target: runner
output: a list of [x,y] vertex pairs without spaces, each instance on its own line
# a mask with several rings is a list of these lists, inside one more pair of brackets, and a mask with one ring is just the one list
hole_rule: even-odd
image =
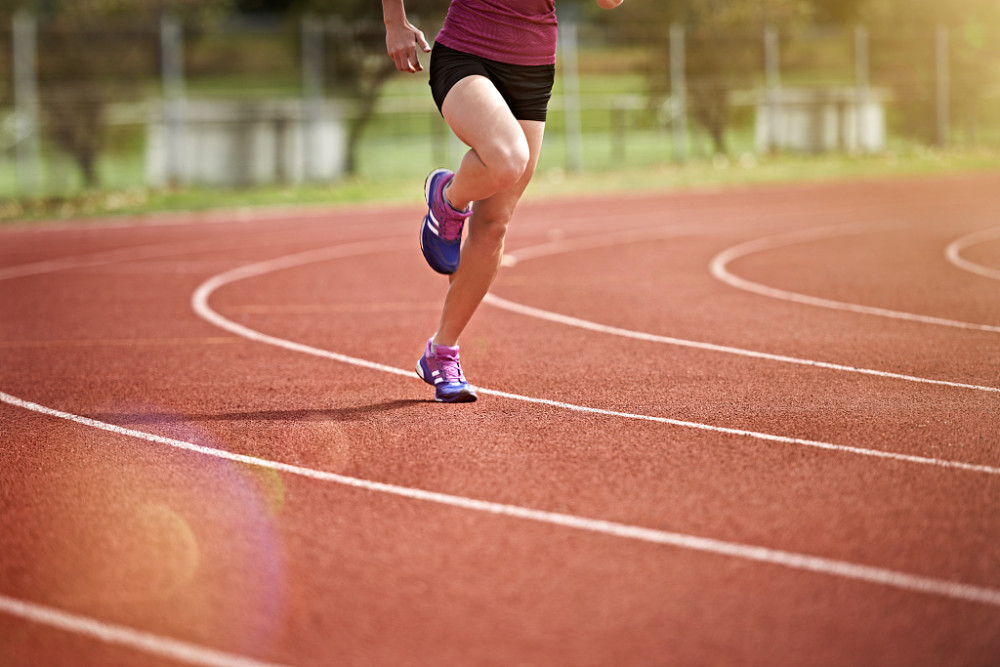
[[[467,381],[460,366],[458,340],[493,282],[499,268],[507,228],[517,204],[534,173],[540,151],[555,72],[557,28],[554,0],[452,0],[444,24],[436,39],[430,61],[430,87],[439,111],[456,136],[470,147],[455,172],[437,168],[426,178],[424,190],[429,209],[422,223],[420,242],[425,259],[434,271],[451,276],[437,331],[428,341],[415,370],[422,379],[435,387],[435,400],[442,402],[472,402],[478,395]],[[388,52],[400,72],[422,72],[417,50],[432,51],[422,32],[407,20],[403,0],[382,0]],[[607,10],[619,6],[623,0],[597,0],[597,4]],[[470,228],[463,246],[461,236],[467,220]]]

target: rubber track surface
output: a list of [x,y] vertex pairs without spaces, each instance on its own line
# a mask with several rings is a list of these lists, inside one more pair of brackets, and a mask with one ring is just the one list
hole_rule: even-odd
[[436,321],[447,283],[424,265],[417,246],[418,209],[373,207],[236,212],[2,229],[0,240],[0,664],[289,665],[996,664],[1000,659],[1000,269],[999,173],[973,176],[525,202],[515,215],[499,280],[462,341],[463,370],[483,390],[477,404],[439,405],[412,369]]

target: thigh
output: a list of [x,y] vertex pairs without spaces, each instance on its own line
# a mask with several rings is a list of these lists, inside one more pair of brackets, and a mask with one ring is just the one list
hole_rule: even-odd
[[514,147],[523,147],[526,136],[521,124],[514,116],[507,103],[491,80],[484,76],[474,75],[463,78],[452,87],[445,98],[441,109],[443,117],[456,136],[476,152],[486,165],[490,163],[490,158],[507,153]]

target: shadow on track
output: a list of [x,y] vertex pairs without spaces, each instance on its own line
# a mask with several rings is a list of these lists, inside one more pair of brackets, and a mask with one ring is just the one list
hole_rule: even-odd
[[250,411],[215,413],[191,413],[187,414],[157,411],[122,413],[105,413],[85,415],[92,419],[127,425],[167,425],[194,422],[245,421],[358,421],[367,419],[375,414],[403,408],[414,405],[422,405],[434,401],[427,399],[401,399],[364,406],[357,406],[341,408],[310,408],[283,410]]

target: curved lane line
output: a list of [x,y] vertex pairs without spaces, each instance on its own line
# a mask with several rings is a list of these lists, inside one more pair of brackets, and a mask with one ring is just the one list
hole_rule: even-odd
[[[57,628],[64,631],[86,636],[111,644],[116,644],[184,663],[214,667],[281,667],[273,663],[266,663],[249,658],[212,649],[119,625],[98,620],[46,606],[13,598],[0,594],[0,612],[28,621]],[[0,394],[5,403],[10,396]]]
[[956,266],[965,270],[988,278],[1000,280],[1000,270],[990,268],[970,261],[960,256],[961,252],[968,247],[981,243],[1000,238],[1000,227],[971,234],[952,242],[946,249],[946,258]]
[[[225,284],[278,270],[327,260],[383,251],[392,247],[386,245],[393,237],[317,249],[245,266],[218,275],[199,286],[192,298],[192,305],[197,314],[219,327],[248,339],[293,351],[409,378],[414,375],[411,371],[331,352],[261,333],[238,324],[220,315],[207,306],[208,295]],[[1000,475],[1000,468],[868,449],[660,417],[595,408],[546,399],[536,398],[480,387],[480,393],[572,411],[636,420],[653,422],[785,444],[791,444],[866,456],[995,475]],[[848,370],[891,378],[996,392],[996,388],[925,379],[794,358],[658,336],[609,327],[508,302],[489,294],[487,300],[498,306],[567,325],[643,340],[653,341],[836,370]],[[64,258],[49,266],[50,271],[89,265],[95,260],[101,263],[135,259],[117,251],[108,251],[113,257],[106,256],[104,252],[73,258]],[[585,248],[600,247],[591,237],[575,241],[557,242],[559,250],[536,248],[529,258]],[[664,233],[662,229],[620,233],[611,235],[623,242],[660,236]],[[675,233],[680,230],[674,229],[666,233]],[[143,250],[153,250],[146,245]]]
[[[505,252],[502,259],[502,266],[512,267],[521,262],[559,254],[604,248],[614,245],[623,245],[649,240],[661,240],[704,232],[706,226],[701,223],[673,223],[671,224],[636,228],[606,233],[593,234],[564,238]],[[712,231],[718,231],[721,227],[713,226]]]
[[515,303],[488,293],[484,302],[507,311],[551,322],[606,334],[648,342],[672,345],[784,363],[794,364],[835,371],[856,373],[897,380],[995,393],[1000,393],[1000,388],[925,378],[877,370],[761,352],[745,349],[645,333],[596,323],[589,321]]
[[46,407],[0,392],[0,401],[17,407],[113,433],[191,452],[325,482],[478,512],[530,521],[614,537],[679,548],[816,573],[919,593],[1000,607],[1000,590],[906,573],[893,570],[752,545],[738,543],[535,509],[366,480],[225,451],[114,425]]
[[[59,411],[0,392],[0,401],[21,408],[127,436],[190,451],[324,481],[477,511],[732,557],[907,590],[1000,607],[1000,590],[924,577],[886,569],[753,546],[508,505],[357,479],[232,453],[132,430]],[[195,664],[249,667],[265,664],[123,627],[3,596],[2,612],[21,618]],[[409,378],[412,372],[306,346],[250,330],[219,316],[207,306],[208,296],[222,285],[265,273],[329,259],[385,250],[385,242],[367,242],[307,252],[233,270],[203,283],[191,298],[197,312],[208,320],[245,338]],[[483,389],[488,394],[571,410],[652,421],[796,444],[802,444],[895,459],[996,474],[1000,469],[878,452],[729,429],[648,416],[614,412]]]
[[[128,429],[52,409],[0,392],[0,401],[28,410],[72,421],[96,428],[200,453],[298,475],[473,510],[543,522],[566,527],[729,556],[956,599],[1000,606],[1000,591],[845,562],[697,537],[465,498],[351,478],[231,453]],[[231,667],[265,667],[269,664],[36,604],[0,595],[0,612],[104,641],[123,645],[191,664]],[[613,412],[482,389],[483,393],[573,410],[655,421],[755,437],[767,435],[688,423],[648,416]],[[255,340],[364,367],[409,377],[409,371],[312,348],[247,330]],[[127,259],[113,250],[94,263],[59,260],[0,270],[0,279],[17,277]],[[298,256],[294,262],[271,261],[269,271],[342,256],[385,249],[384,243],[354,245],[346,253],[343,246]],[[887,454],[887,457],[996,474],[1000,471],[988,467]],[[231,279],[217,284],[203,294],[207,313],[207,296],[223,284],[266,272],[245,270],[252,266],[229,273]],[[828,447],[848,452],[854,449],[772,435],[775,441]],[[880,452],[861,450],[868,455],[885,455]],[[758,353],[738,351],[752,357]],[[224,322],[243,328],[220,317]]]
[[[904,381],[996,393],[1000,393],[1000,387],[983,386],[952,381],[932,379],[846,365],[761,352],[747,349],[658,335],[606,325],[521,304],[504,299],[489,292],[484,299],[484,303],[521,315],[605,334],[618,336],[648,342],[672,345],[784,363],[801,365],[843,372],[848,372]],[[684,233],[689,229],[678,227],[656,234],[649,230],[629,233],[618,232],[610,234],[584,237],[580,239],[562,240],[518,249],[504,255],[505,265],[509,267],[519,266],[521,262],[568,252],[605,248],[609,246],[663,238]]]
[[[32,622],[92,638],[107,643],[120,645],[181,662],[212,667],[282,667],[276,665],[127,627],[0,594],[0,612]],[[101,251],[83,255],[65,257],[9,267],[0,269],[0,280],[17,278],[80,268],[89,268],[121,262],[155,258],[171,255],[181,251],[178,243],[156,243],[139,246]],[[69,419],[69,414],[24,401],[0,391],[0,401],[30,410]],[[213,251],[218,248],[203,248],[208,243],[201,243],[195,252]],[[183,250],[190,250],[191,244],[185,244]],[[98,427],[99,421],[88,425]]]
[[714,257],[710,264],[711,273],[719,280],[733,287],[768,297],[818,307],[921,323],[971,330],[1000,333],[1000,326],[971,323],[943,318],[831,300],[774,288],[739,277],[728,270],[728,265],[737,259],[757,253],[807,242],[867,232],[871,227],[853,224],[833,227],[825,227],[776,235],[750,241],[725,250]]
[[91,268],[116,263],[169,256],[171,252],[178,244],[155,243],[138,246],[99,251],[82,255],[75,255],[0,268],[0,280],[4,280],[37,275],[81,268]]
[[[495,307],[531,317],[606,334],[650,342],[704,350],[777,362],[795,364],[844,372],[850,372],[912,382],[995,393],[1000,393],[1000,388],[927,378],[774,354],[739,348],[651,334],[609,326],[512,302],[489,293],[483,301]],[[524,261],[560,254],[649,240],[658,240],[703,230],[704,226],[696,223],[646,228],[561,240],[523,248],[505,254],[503,260],[505,266],[515,266]],[[190,250],[190,244],[169,243],[108,250],[80,256],[72,256],[4,268],[0,268],[0,280],[15,278],[80,268],[91,268],[115,263],[156,258]],[[1000,277],[1000,273],[967,262],[992,277]],[[950,259],[954,251],[950,245],[948,253]],[[210,247],[205,252],[218,249]]]
[[[192,295],[191,304],[196,314],[218,327],[249,340],[356,366],[411,378],[415,377],[415,372],[310,346],[263,333],[235,322],[223,316],[209,306],[208,302],[213,292],[228,284],[277,271],[322,261],[384,251],[386,247],[384,242],[367,241],[313,250],[247,265],[217,275],[202,283]],[[994,475],[1000,475],[1000,468],[976,464],[896,453],[706,424],[656,416],[623,412],[585,406],[549,399],[538,398],[480,387],[479,393],[576,412],[651,422],[784,444],[790,444],[870,457]]]
[[[164,258],[180,254],[188,255],[218,252],[222,250],[228,251],[254,249],[262,247],[273,247],[275,241],[271,236],[279,237],[282,243],[295,239],[295,233],[284,232],[267,232],[261,235],[267,240],[220,247],[220,242],[213,240],[205,240],[193,243],[181,241],[158,242],[136,246],[95,251],[90,253],[66,256],[45,260],[0,268],[0,280],[4,280],[85,268],[95,268],[113,264]],[[308,238],[316,235],[311,233]]]

